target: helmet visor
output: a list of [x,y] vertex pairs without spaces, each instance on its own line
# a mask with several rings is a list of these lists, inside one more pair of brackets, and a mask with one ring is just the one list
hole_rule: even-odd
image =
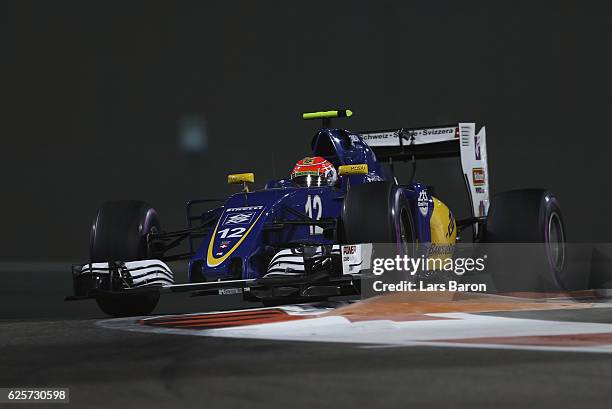
[[296,176],[292,178],[292,182],[297,185],[301,187],[315,187],[330,186],[331,180],[321,175],[313,175],[309,174],[305,175]]

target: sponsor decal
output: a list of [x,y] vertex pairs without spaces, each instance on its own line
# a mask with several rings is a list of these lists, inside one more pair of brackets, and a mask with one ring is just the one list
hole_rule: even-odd
[[477,193],[481,194],[485,192],[483,188],[481,187],[476,187],[475,189],[476,193]]
[[413,139],[418,136],[423,136],[444,135],[448,135],[452,134],[456,137],[458,137],[458,128],[451,127],[449,128],[439,128],[423,129],[407,131],[407,132]]
[[243,293],[243,289],[241,288],[227,288],[223,289],[223,288],[218,290],[218,294],[221,295],[232,295],[241,294]]
[[472,170],[473,182],[474,186],[483,186],[485,183],[485,173],[483,168],[473,168]]
[[403,130],[383,132],[378,132],[362,134],[362,137],[365,142],[374,146],[397,146],[399,143],[401,138],[407,141],[407,144],[424,144],[439,141],[450,140],[453,138],[459,138],[459,131],[457,127],[442,127],[438,128],[417,129],[409,130]]
[[427,252],[427,256],[429,257],[436,256],[442,256],[446,255],[453,254],[455,246],[451,244],[438,244],[432,243]]
[[437,135],[450,134],[454,132],[454,128],[440,128],[436,129],[426,129],[422,130],[422,135],[426,136],[431,135]]
[[474,138],[475,160],[481,160],[481,155],[480,138],[477,134]]
[[365,141],[373,140],[377,140],[393,138],[397,138],[397,133],[393,132],[385,132],[383,133],[379,133],[363,134],[362,136]]
[[[371,246],[370,244],[370,250],[367,249],[367,245],[341,245],[342,269],[342,274],[352,274],[359,273],[362,269],[366,269],[370,268]],[[364,255],[364,250],[365,252],[365,258]]]
[[314,158],[308,157],[307,157],[303,159],[302,162],[303,165],[312,165],[314,162]]
[[229,212],[248,211],[254,211],[259,210],[263,208],[263,206],[247,206],[245,207],[229,208],[224,211]]
[[448,238],[450,238],[455,228],[455,221],[452,213],[449,209],[449,223],[447,227],[447,231],[445,235]]
[[229,247],[230,243],[230,241],[221,241],[220,246],[219,244],[219,249],[222,250],[227,249]]
[[319,172],[316,170],[312,170],[308,171],[297,171],[293,173],[293,177],[306,176],[319,176]]
[[357,246],[355,245],[349,245],[347,246],[343,246],[342,251],[343,255],[351,255],[355,254],[357,250]]
[[419,194],[419,196],[417,202],[418,207],[420,212],[424,217],[428,214],[429,206],[429,198],[426,191],[422,190]]
[[256,213],[257,212],[246,212],[242,213],[235,213],[227,214],[224,220],[223,225],[240,224],[250,224],[252,220]]
[[350,173],[355,172],[359,172],[364,171],[367,167],[368,166],[363,164],[359,164],[357,165],[348,165],[350,166],[348,172]]

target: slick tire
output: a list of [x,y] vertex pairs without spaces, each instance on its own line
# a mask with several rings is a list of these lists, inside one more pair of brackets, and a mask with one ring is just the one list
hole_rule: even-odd
[[547,190],[537,189],[523,189],[504,192],[492,197],[484,233],[486,253],[490,256],[486,264],[498,292],[524,292],[559,291],[565,289],[561,278],[566,265],[566,236],[563,218],[557,198]]
[[[90,261],[95,262],[130,261],[146,259],[152,257],[146,242],[146,234],[160,230],[160,222],[156,210],[144,202],[138,201],[124,200],[107,202],[99,209],[92,225],[90,240]],[[153,311],[159,301],[159,292],[153,291],[151,292],[128,295],[98,295],[96,300],[102,311],[109,315],[120,316],[147,315]]]
[[346,244],[369,243],[391,243],[398,244],[403,248],[408,248],[407,243],[414,243],[414,227],[409,202],[397,185],[387,182],[373,182],[350,186],[344,200],[341,217],[343,234],[342,239]]
[[[402,191],[397,185],[387,182],[372,182],[350,186],[345,197],[341,217],[341,233],[339,238],[341,243],[346,244],[373,243],[373,257],[380,258],[394,258],[399,255],[413,256],[415,252],[415,235],[413,219],[409,203]],[[405,278],[406,272],[402,271],[389,271],[384,274],[389,280]]]
[[96,297],[97,306],[106,314],[115,317],[123,317],[148,315],[154,310],[158,303],[159,299],[159,292],[155,291],[136,295],[132,294],[128,295],[105,294],[101,294]]

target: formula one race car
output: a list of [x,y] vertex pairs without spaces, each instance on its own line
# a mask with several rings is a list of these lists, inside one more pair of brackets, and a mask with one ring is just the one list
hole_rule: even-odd
[[[304,113],[303,119],[323,119],[323,126],[312,138],[312,154],[298,162],[290,178],[269,181],[263,189],[251,191],[248,186],[255,181],[252,173],[229,174],[228,183],[242,185],[242,190],[217,204],[211,199],[192,200],[187,203],[187,228],[175,231],[162,230],[158,214],[154,208],[141,201],[114,201],[103,204],[92,225],[89,263],[73,266],[74,295],[69,300],[95,298],[104,313],[116,316],[149,314],[155,307],[162,292],[189,292],[193,295],[224,294],[242,294],[245,299],[271,304],[323,299],[334,296],[359,294],[361,280],[371,275],[372,243],[388,243],[397,254],[452,256],[459,232],[470,226],[473,242],[543,243],[540,265],[535,273],[538,281],[549,287],[558,285],[565,258],[565,238],[563,221],[557,200],[549,191],[532,189],[505,192],[489,200],[489,191],[485,127],[477,131],[474,123],[413,129],[355,132],[331,127],[331,117],[351,117],[351,110]],[[471,206],[471,216],[457,221],[447,206],[434,195],[434,188],[414,181],[404,185],[398,183],[393,171],[393,162],[459,156]],[[494,278],[500,290],[513,290],[532,285],[533,275],[515,273],[509,281],[507,276]],[[166,262],[188,259],[188,283],[178,284]],[[172,254],[183,243],[189,250]],[[197,211],[198,206],[215,206]]]

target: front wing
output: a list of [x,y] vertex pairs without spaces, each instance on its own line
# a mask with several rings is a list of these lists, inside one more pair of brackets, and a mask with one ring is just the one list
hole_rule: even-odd
[[162,261],[156,259],[124,262],[90,263],[73,266],[73,275],[74,295],[65,298],[69,300],[91,299],[102,293],[119,294],[150,292],[169,293],[190,292],[192,296],[242,294],[247,298],[254,300],[263,298],[353,295],[359,292],[358,279],[371,268],[371,244],[360,245],[334,245],[334,253],[339,253],[342,265],[340,274],[331,276],[320,270],[312,274],[296,275],[294,269],[287,269],[284,275],[280,270],[282,254],[274,263],[276,274],[270,274],[258,279],[227,280],[198,283],[177,284],[169,266]]

